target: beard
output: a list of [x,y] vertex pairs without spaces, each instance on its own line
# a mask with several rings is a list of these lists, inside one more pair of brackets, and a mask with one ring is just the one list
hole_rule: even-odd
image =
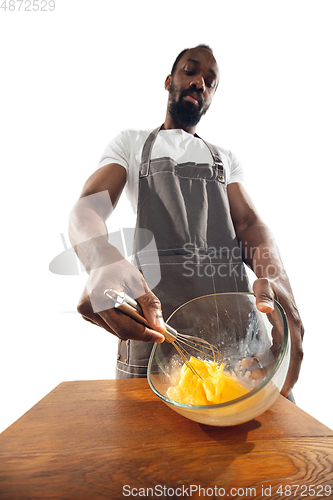
[[168,109],[169,113],[176,122],[183,126],[189,127],[197,125],[201,118],[207,111],[210,105],[204,106],[204,102],[202,96],[199,92],[196,92],[199,103],[199,107],[189,102],[184,102],[182,98],[193,91],[189,89],[181,91],[177,101],[177,87],[171,82],[169,90],[169,107]]

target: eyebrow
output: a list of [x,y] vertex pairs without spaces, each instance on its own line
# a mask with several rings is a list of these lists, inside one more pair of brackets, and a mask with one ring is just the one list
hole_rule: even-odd
[[[200,61],[196,60],[192,58],[189,58],[186,60],[194,63],[198,65],[200,64]],[[213,75],[216,80],[217,78],[217,74],[210,68],[209,70]]]

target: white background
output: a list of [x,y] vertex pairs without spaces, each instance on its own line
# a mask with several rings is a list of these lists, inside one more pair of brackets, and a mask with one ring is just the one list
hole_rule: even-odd
[[[293,392],[300,407],[333,429],[333,415],[330,411],[332,354],[331,235],[332,128],[333,102],[332,50],[333,44],[331,1],[241,0],[198,2],[179,1],[158,2],[149,1],[57,0],[54,12],[0,11],[1,127],[1,301],[0,432],[7,427],[62,381],[114,378],[116,340],[103,330],[83,321],[75,311],[86,275],[58,276],[47,269],[52,259],[64,250],[61,233],[65,234],[67,244],[68,215],[87,177],[93,172],[108,141],[124,128],[152,128],[163,123],[167,98],[164,81],[176,56],[183,49],[203,42],[211,45],[221,69],[221,82],[211,108],[197,130],[201,136],[235,152],[246,170],[245,185],[263,218],[272,230],[279,245],[305,327],[305,355],[301,376]],[[124,199],[109,225],[110,231],[131,226],[132,216]]]

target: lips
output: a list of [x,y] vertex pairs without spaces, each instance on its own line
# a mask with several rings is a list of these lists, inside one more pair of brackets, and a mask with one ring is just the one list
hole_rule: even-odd
[[199,103],[197,99],[190,95],[186,95],[184,98],[186,100],[193,103],[193,104],[198,105],[199,105]]
[[195,105],[201,107],[203,100],[202,96],[199,94],[191,92],[186,92],[183,97],[186,101],[190,102]]

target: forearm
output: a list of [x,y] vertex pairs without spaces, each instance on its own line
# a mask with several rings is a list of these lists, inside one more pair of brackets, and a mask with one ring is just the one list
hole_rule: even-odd
[[71,211],[69,222],[69,238],[74,249],[80,260],[89,274],[92,269],[103,267],[122,259],[124,258],[115,247],[109,244],[108,239],[107,228],[105,222],[96,211],[86,205],[84,207],[80,199]]
[[106,221],[111,214],[121,194],[126,181],[126,171],[122,166],[115,164],[110,164],[97,170],[86,182],[84,186],[80,197],[71,211],[69,223],[69,235],[71,243],[88,273],[93,269],[96,269],[118,261],[123,258],[119,251],[113,246],[108,243],[108,233],[106,225]]
[[272,263],[276,268],[277,272],[281,271],[283,267],[277,246],[270,231],[258,215],[256,210],[249,196],[242,185],[238,183],[231,183],[228,187],[228,195],[231,214],[237,238],[239,242],[244,262],[254,271],[258,278],[263,277],[268,270],[268,268]]
[[257,219],[240,230],[237,235],[242,252],[244,262],[252,269],[257,277],[260,278],[266,277],[272,279],[279,277],[286,276],[286,274],[277,245],[271,233],[268,228],[260,219]]
[[[85,288],[78,305],[78,312],[87,320],[114,334],[121,339],[130,339],[151,342],[163,342],[165,337],[161,334],[165,329],[159,300],[149,289],[141,273],[121,255],[120,251],[108,242],[108,233],[106,225],[106,221],[111,214],[120,196],[126,181],[126,171],[122,166],[115,164],[109,164],[95,172],[88,180],[84,187],[80,198],[71,211],[69,223],[69,235],[71,243],[89,275]],[[124,291],[138,301],[149,324],[150,328],[138,323],[111,307],[110,301],[105,295],[105,290],[111,288],[120,291]]]
[[252,269],[257,277],[253,284],[253,291],[256,297],[257,308],[264,313],[271,313],[274,309],[274,298],[280,303],[286,312],[289,325],[291,341],[291,359],[289,371],[282,391],[283,395],[287,396],[297,380],[303,356],[302,343],[304,330],[300,316],[296,306],[290,283],[282,262],[278,248],[271,233],[267,227],[261,220],[244,188],[240,184],[232,183],[228,188],[228,193],[232,217],[237,237],[241,247],[243,259]]

